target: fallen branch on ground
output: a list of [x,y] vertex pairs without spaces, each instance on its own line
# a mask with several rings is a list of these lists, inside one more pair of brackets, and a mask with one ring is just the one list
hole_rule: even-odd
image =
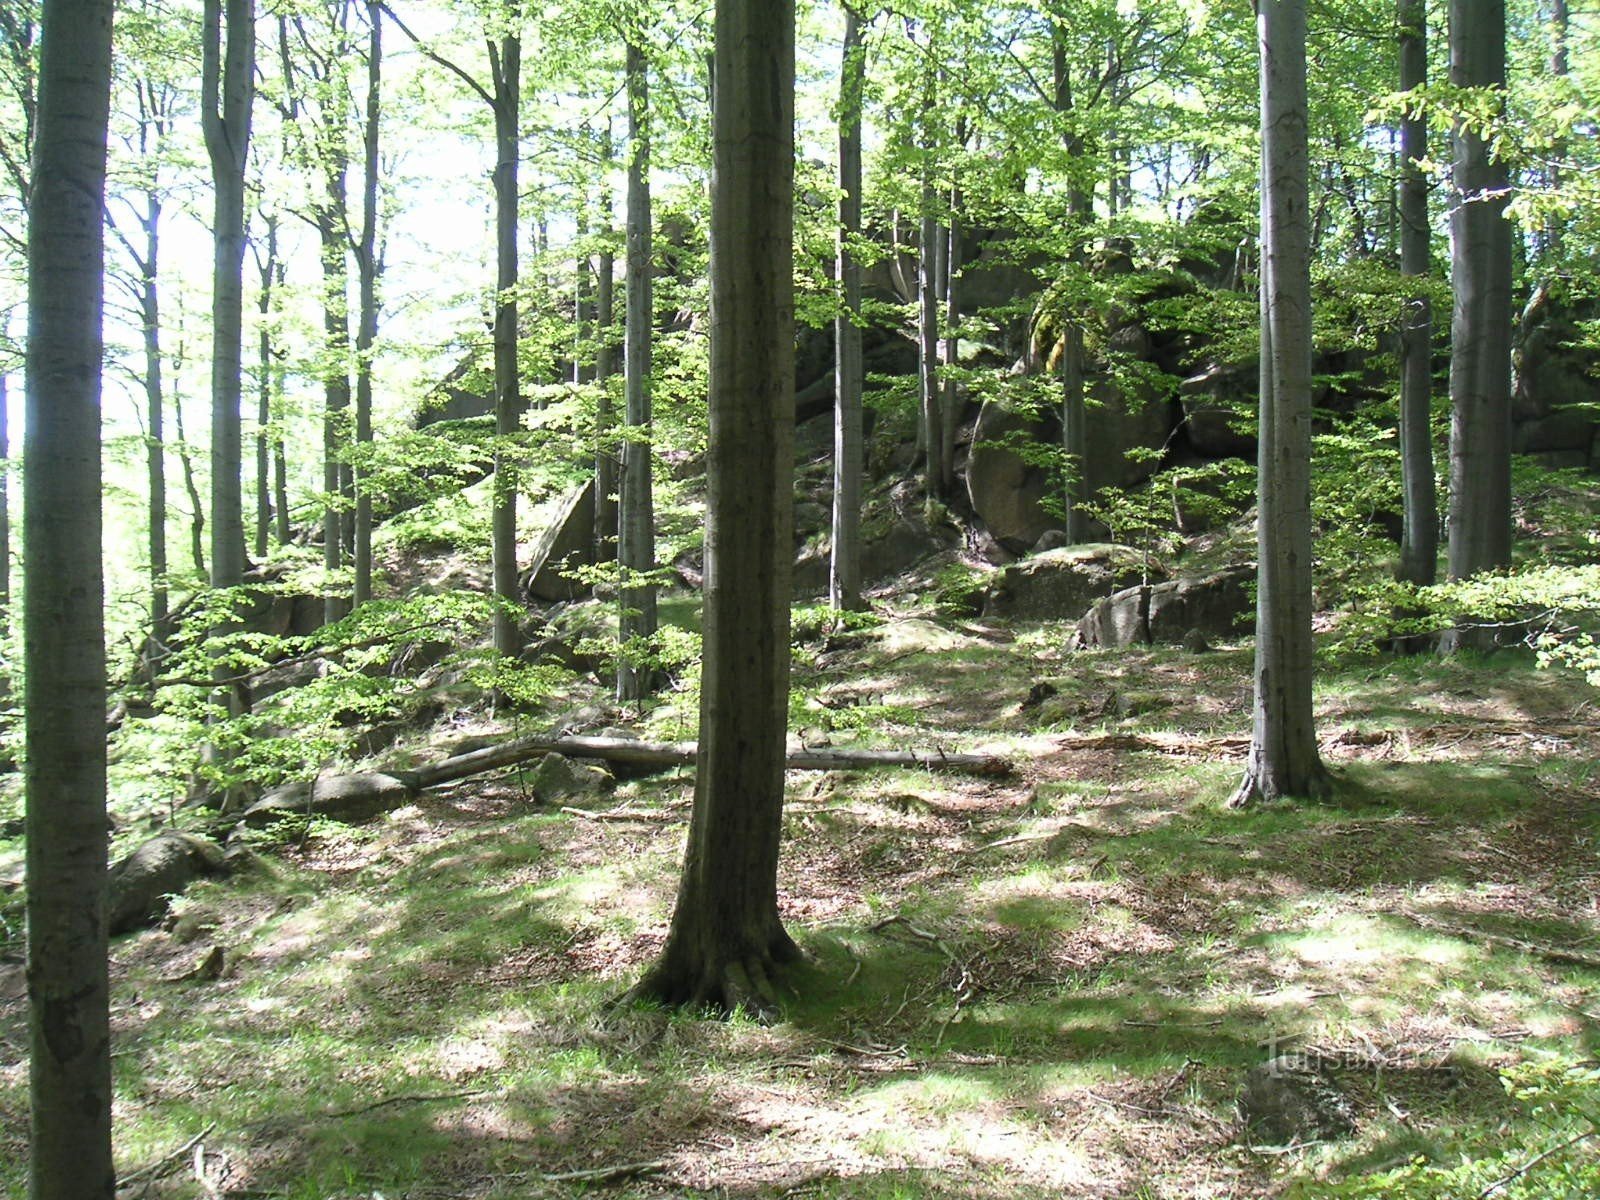
[[544,1182],[579,1182],[600,1183],[660,1172],[667,1164],[663,1161],[633,1163],[558,1173],[545,1173],[540,1176]]
[[1593,970],[1600,970],[1600,957],[1579,951],[1451,924],[1407,910],[1401,910],[1398,914],[1425,930],[1441,933],[1464,940],[1478,940],[1492,946],[1519,951],[1558,964],[1582,967]]
[[213,1132],[216,1126],[213,1122],[180,1147],[125,1175],[118,1180],[116,1186],[120,1190],[146,1180],[158,1178],[174,1169],[182,1163],[194,1148]]

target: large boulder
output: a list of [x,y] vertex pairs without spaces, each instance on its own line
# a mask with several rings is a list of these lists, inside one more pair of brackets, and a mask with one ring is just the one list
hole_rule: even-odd
[[109,932],[114,936],[149,925],[166,912],[171,896],[180,894],[198,877],[226,873],[226,862],[222,848],[203,838],[168,829],[147,840],[109,870],[107,900]]
[[551,603],[574,600],[588,593],[589,588],[571,572],[573,567],[593,565],[594,558],[595,487],[592,478],[561,496],[554,518],[541,535],[534,549],[530,566],[522,576],[522,589],[529,599],[537,603]]
[[1255,576],[1253,568],[1238,565],[1204,576],[1128,587],[1096,602],[1079,622],[1073,645],[1078,648],[1105,648],[1154,643],[1182,644],[1194,632],[1206,637],[1232,637],[1248,632],[1253,606],[1247,585]]
[[[951,531],[934,529],[918,517],[900,516],[885,528],[866,530],[861,552],[861,574],[863,582],[870,583],[884,580],[903,573],[922,560],[949,547],[953,539]],[[813,542],[801,551],[795,563],[792,584],[795,597],[812,597],[828,591],[831,552],[829,539],[823,538]]]
[[1144,556],[1130,547],[1098,543],[1052,549],[1008,566],[996,573],[985,598],[983,616],[1024,620],[1073,620],[1096,600],[1140,582],[1144,576]]
[[1254,367],[1242,368],[1213,364],[1202,371],[1183,380],[1179,389],[1183,428],[1192,447],[1202,458],[1253,457],[1257,449],[1253,423],[1257,407],[1257,381]]
[[412,772],[394,771],[323,776],[313,781],[289,784],[270,791],[245,811],[242,818],[245,824],[256,826],[269,825],[290,815],[321,816],[349,823],[359,823],[408,803],[418,792],[418,781]]

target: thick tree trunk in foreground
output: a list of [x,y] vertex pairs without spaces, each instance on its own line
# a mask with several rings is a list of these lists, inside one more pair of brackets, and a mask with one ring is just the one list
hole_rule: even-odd
[[625,381],[625,421],[628,437],[622,444],[621,463],[618,556],[622,577],[619,592],[619,649],[616,695],[620,702],[636,701],[648,693],[651,668],[637,659],[658,628],[656,586],[643,577],[655,568],[653,497],[651,473],[651,381],[653,325],[653,239],[649,174],[650,155],[647,64],[642,48],[631,39],[626,49],[626,85],[629,115],[629,160],[627,182]]
[[100,408],[103,210],[111,65],[111,0],[46,0],[30,208],[26,390],[26,671],[25,722],[27,749],[26,845],[30,1064],[30,1195],[33,1200],[110,1200],[116,1190],[111,1148],[111,1075],[105,902],[107,851],[104,634],[102,613]]
[[214,242],[211,467],[211,583],[218,588],[243,583],[245,555],[241,478],[242,276],[245,235],[245,176],[254,88],[254,0],[206,0],[203,12],[202,126],[212,170],[214,193]]
[[1310,222],[1308,208],[1305,67],[1305,0],[1264,0],[1258,7],[1261,95],[1262,186],[1261,376],[1258,503],[1258,583],[1252,739],[1246,773],[1232,803],[1327,795],[1332,784],[1319,756],[1313,715],[1312,564],[1310,503],[1311,387]]
[[[1438,550],[1438,518],[1431,415],[1432,383],[1431,305],[1426,293],[1421,291],[1404,302],[1400,329],[1401,385],[1399,428],[1402,461],[1403,531],[1397,578],[1403,582],[1430,586],[1436,578]],[[1427,184],[1421,163],[1427,155],[1427,120],[1424,108],[1409,108],[1401,124],[1401,174],[1399,202],[1401,273],[1407,277],[1426,278],[1430,269],[1430,232],[1427,209]],[[1400,88],[1420,94],[1427,81],[1426,40],[1426,9],[1424,0],[1399,0]],[[1414,639],[1406,641],[1405,648],[1415,650]]]
[[[1507,164],[1491,157],[1489,143],[1476,131],[1458,127],[1454,134],[1453,205],[1451,217],[1454,300],[1450,373],[1451,425],[1448,569],[1453,580],[1507,567],[1511,560],[1510,420],[1510,371],[1512,230],[1504,214],[1510,193]],[[1453,86],[1497,89],[1503,94],[1505,82],[1505,6],[1503,0],[1452,0],[1450,7],[1450,81]],[[1442,649],[1493,648],[1493,629],[1468,627],[1446,632]]]
[[776,1004],[771,972],[801,953],[782,926],[777,907],[777,866],[781,831],[789,661],[794,403],[792,254],[794,18],[793,0],[718,0],[716,15],[714,150],[711,241],[712,329],[710,384],[709,506],[705,559],[704,665],[696,790],[682,875],[669,936],[658,961],[629,995],[676,1004],[767,1012]]
[[835,321],[835,364],[834,483],[831,533],[830,604],[836,610],[862,609],[860,516],[863,462],[863,381],[862,332],[858,323],[861,309],[861,268],[851,241],[860,236],[862,180],[861,120],[865,62],[860,16],[847,0],[840,84],[837,270],[841,310]]

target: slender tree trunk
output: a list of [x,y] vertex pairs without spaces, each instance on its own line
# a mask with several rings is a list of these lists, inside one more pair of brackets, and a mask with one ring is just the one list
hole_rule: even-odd
[[1310,489],[1312,344],[1309,263],[1307,112],[1305,81],[1305,0],[1262,0],[1257,18],[1260,59],[1262,182],[1261,377],[1258,502],[1258,584],[1252,740],[1245,777],[1233,800],[1234,805],[1291,797],[1319,798],[1329,793],[1332,783],[1319,757],[1313,713],[1312,568]]
[[639,664],[638,655],[657,629],[656,586],[645,578],[655,567],[653,502],[651,474],[651,366],[653,327],[653,243],[649,173],[650,156],[647,66],[642,48],[630,41],[626,54],[630,154],[628,172],[627,225],[625,387],[627,437],[622,446],[619,557],[621,572],[617,698],[625,702],[638,700],[650,690],[650,667]]
[[324,403],[322,427],[324,508],[323,512],[324,622],[332,624],[349,612],[349,603],[339,578],[345,564],[346,531],[349,518],[345,503],[344,471],[347,424],[351,403],[348,327],[346,249],[343,220],[347,210],[344,154],[336,152],[325,165],[324,198],[316,214],[320,245],[324,353],[323,374]]
[[[614,376],[616,353],[613,341],[615,318],[615,254],[611,247],[613,206],[609,185],[602,194],[601,213],[606,235],[605,248],[598,257],[598,272],[595,289],[597,339],[595,376],[599,386],[596,392],[595,445],[595,502],[594,551],[597,564],[615,561],[618,529],[618,463],[613,428],[615,421],[609,380]],[[612,159],[612,142],[609,128],[605,134],[603,156],[608,169]]]
[[175,387],[171,397],[178,455],[186,493],[191,507],[190,538],[191,559],[196,573],[203,578],[207,575],[204,552],[205,540],[205,507],[197,483],[192,454],[185,434],[181,392]]
[[[1403,530],[1397,577],[1400,581],[1428,586],[1435,582],[1438,553],[1438,518],[1432,430],[1432,371],[1431,304],[1426,292],[1420,289],[1403,303],[1400,334],[1400,435],[1403,499]],[[1427,117],[1420,103],[1408,109],[1401,126],[1401,171],[1399,203],[1401,274],[1424,280],[1431,269],[1426,177],[1422,165],[1427,153]],[[1427,82],[1425,0],[1399,0],[1400,90],[1420,95]],[[1402,639],[1401,648],[1413,652],[1422,649],[1421,639]]]
[[164,423],[164,402],[158,281],[159,259],[159,230],[162,207],[161,198],[152,190],[146,196],[146,209],[142,222],[145,234],[145,249],[142,257],[140,290],[143,345],[145,357],[145,387],[148,421],[146,456],[148,491],[148,547],[151,600],[151,639],[160,646],[167,639],[169,619],[168,557],[166,539],[167,516]]
[[[292,538],[288,493],[288,468],[284,425],[286,417],[284,410],[284,367],[275,360],[272,373],[272,417],[274,424],[272,455],[272,483],[277,543],[281,546],[289,544]],[[283,294],[286,281],[286,265],[280,257],[275,269],[273,287],[279,295]]]
[[705,649],[696,791],[677,903],[662,956],[631,994],[675,1004],[768,1011],[775,1005],[772,970],[800,955],[778,917],[776,879],[781,828],[788,686],[794,420],[792,251],[794,19],[793,0],[717,0],[715,42],[714,154],[711,241],[712,312],[710,389],[709,504],[706,538]]
[[[1564,81],[1570,72],[1568,44],[1570,28],[1569,0],[1550,0],[1550,12],[1549,19],[1553,43],[1549,67],[1551,75]],[[1546,220],[1543,232],[1543,253],[1547,272],[1562,269],[1561,256],[1563,247],[1565,219],[1560,213],[1552,211]],[[1551,150],[1551,160],[1547,170],[1547,186],[1554,193],[1562,189],[1562,160],[1566,158],[1567,148],[1565,139],[1559,139]]]
[[263,559],[268,555],[273,521],[271,458],[275,435],[273,423],[273,396],[275,372],[271,320],[274,298],[273,284],[278,267],[277,216],[267,216],[266,221],[266,259],[258,258],[259,294],[257,426],[255,439],[256,491],[255,554]]
[[[1086,463],[1088,453],[1084,331],[1081,319],[1082,302],[1069,289],[1064,303],[1062,346],[1060,362],[1062,385],[1062,449],[1065,462],[1064,531],[1070,544],[1080,544],[1088,539],[1087,519],[1082,507],[1087,500]],[[1082,137],[1071,127],[1062,134],[1074,182],[1069,187],[1067,217],[1075,238],[1069,256],[1069,272],[1081,268],[1084,242],[1093,213],[1093,198],[1076,180],[1084,168]],[[1064,29],[1058,26],[1053,33],[1052,52],[1055,110],[1067,120],[1074,106]]]
[[[1452,580],[1508,567],[1511,559],[1510,425],[1511,225],[1504,215],[1510,192],[1507,164],[1491,156],[1489,143],[1474,129],[1458,126],[1454,134],[1453,207],[1451,218],[1454,301],[1450,379],[1452,409],[1448,567]],[[1450,7],[1450,80],[1453,86],[1494,89],[1503,96],[1505,81],[1505,0],[1452,0]],[[1471,626],[1445,633],[1443,650],[1493,647],[1493,629]]]
[[935,207],[934,162],[935,158],[936,72],[930,65],[926,70],[922,103],[920,160],[921,182],[920,197],[921,219],[918,256],[919,372],[922,427],[925,456],[925,493],[932,500],[946,497],[941,467],[944,457],[942,438],[944,425],[940,412],[940,397],[937,373],[939,330],[939,281],[938,260],[941,241]]
[[202,123],[212,170],[214,190],[214,242],[211,467],[211,582],[216,588],[235,586],[244,581],[245,555],[241,478],[242,276],[245,235],[245,175],[254,87],[254,0],[205,0],[203,15]]
[[862,595],[860,513],[862,494],[864,428],[862,331],[859,324],[861,308],[861,270],[853,244],[862,231],[862,163],[861,130],[865,61],[860,13],[846,0],[840,87],[838,227],[836,261],[841,310],[835,321],[835,380],[834,485],[831,534],[830,603],[837,610],[858,610],[864,607]]
[[111,0],[45,0],[30,207],[26,384],[25,591],[26,892],[30,1057],[30,1200],[113,1200],[115,1183],[111,1144],[111,1071],[105,894],[107,865],[105,653],[102,608],[100,403],[104,193],[111,66]]
[[520,651],[520,634],[514,612],[520,605],[517,589],[517,500],[519,491],[513,438],[520,428],[522,405],[518,373],[518,306],[515,294],[518,278],[518,191],[521,45],[519,36],[508,33],[490,47],[494,78],[494,102],[497,160],[494,176],[497,248],[497,297],[494,328],[495,422],[497,436],[491,520],[493,590],[498,603],[493,623],[494,649],[503,657],[513,657]]
[[[962,243],[960,210],[962,201],[960,189],[952,189],[950,199],[951,208],[947,233],[947,248],[943,273],[946,326],[941,360],[948,373],[943,383],[941,404],[940,467],[941,486],[947,496],[954,494],[956,433],[960,414],[957,384],[954,375],[958,360],[959,342],[957,331],[960,323],[958,278],[961,267]],[[965,141],[958,132],[957,143]]]
[[[379,313],[377,286],[382,267],[378,245],[382,40],[381,5],[371,0],[367,4],[369,30],[363,149],[362,225],[354,251],[357,266],[359,305],[356,344],[355,441],[359,452],[367,452],[372,445],[373,359]],[[354,603],[358,606],[372,598],[372,500],[364,466],[358,466],[354,475]]]
[[574,322],[572,347],[571,379],[573,384],[580,385],[592,378],[592,362],[590,355],[593,314],[593,259],[588,245],[591,234],[590,217],[590,201],[587,189],[580,184],[576,190],[576,241],[580,249],[573,264],[575,273],[573,294]]

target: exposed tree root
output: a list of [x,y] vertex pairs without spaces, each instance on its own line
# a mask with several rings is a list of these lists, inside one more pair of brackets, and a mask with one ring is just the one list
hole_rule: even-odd
[[1319,763],[1305,778],[1296,782],[1296,786],[1288,787],[1254,766],[1248,769],[1239,786],[1228,801],[1227,808],[1242,809],[1252,807],[1259,802],[1269,803],[1281,800],[1298,799],[1319,802],[1331,799],[1334,789],[1333,778],[1330,772]]
[[612,1013],[647,1002],[667,1007],[714,1012],[725,1017],[741,1012],[765,1024],[778,1019],[779,999],[774,981],[783,966],[799,961],[804,954],[781,927],[763,950],[704,957],[706,961],[692,962],[690,951],[675,951],[671,942],[658,961],[638,983],[606,1006]]

